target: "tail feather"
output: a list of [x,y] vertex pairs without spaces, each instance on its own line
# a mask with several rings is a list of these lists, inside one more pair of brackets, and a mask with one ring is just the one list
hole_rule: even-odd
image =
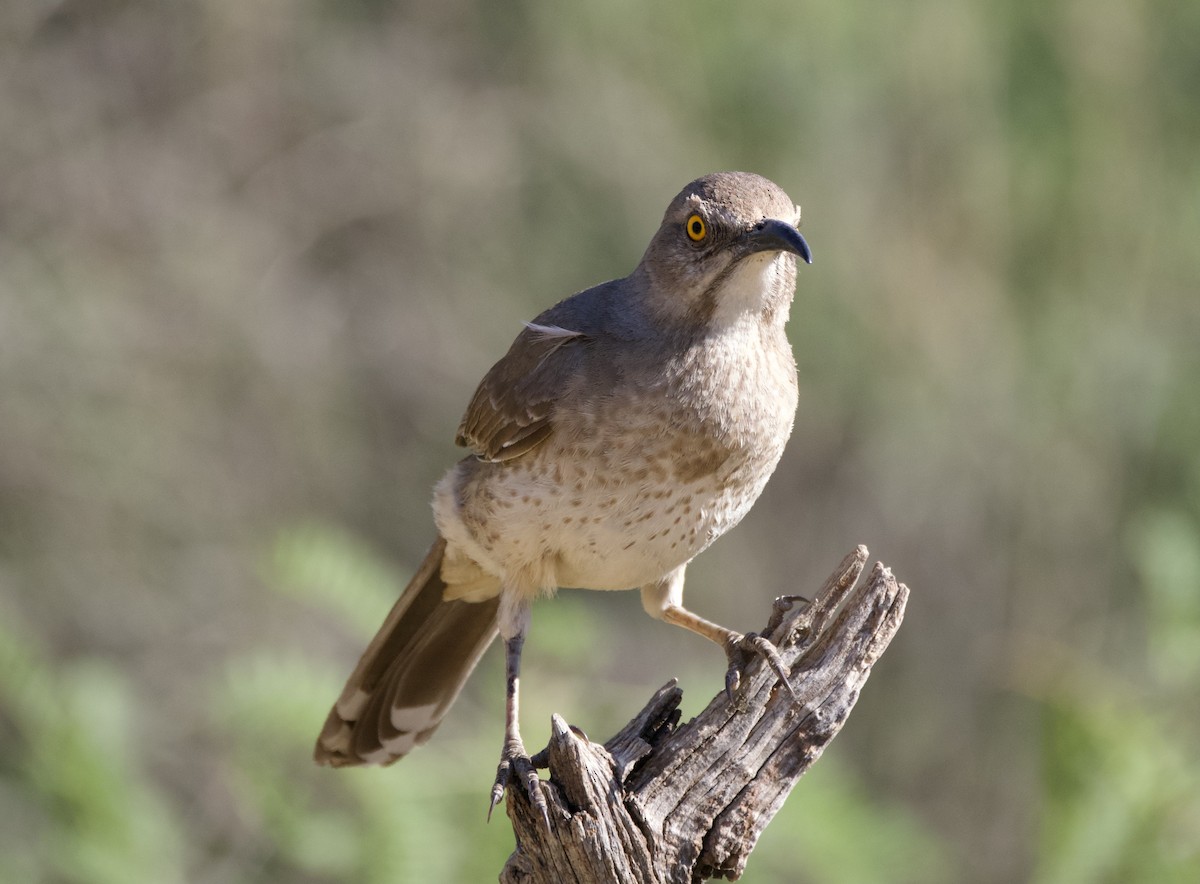
[[318,763],[336,767],[364,764],[390,764],[432,736],[481,656],[497,635],[496,616],[497,598],[475,603],[443,599],[447,587],[440,574],[446,541],[439,537],[367,648],[327,718],[316,745],[314,757]]

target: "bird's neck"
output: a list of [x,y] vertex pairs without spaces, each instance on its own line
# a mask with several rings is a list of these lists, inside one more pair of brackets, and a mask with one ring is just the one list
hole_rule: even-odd
[[794,260],[791,255],[765,254],[751,256],[727,267],[711,279],[681,286],[677,279],[665,278],[643,262],[628,279],[630,290],[643,292],[638,305],[656,327],[681,333],[686,337],[704,336],[723,333],[751,323],[782,329],[786,322],[795,286],[796,271]]
[[715,331],[738,327],[747,321],[781,327],[786,321],[795,283],[794,259],[777,253],[754,255],[739,262],[714,283],[713,291],[706,296],[712,305],[708,321],[709,327]]

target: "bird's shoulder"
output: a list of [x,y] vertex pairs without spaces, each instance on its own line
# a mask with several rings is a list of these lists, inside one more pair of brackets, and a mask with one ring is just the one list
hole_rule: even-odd
[[456,443],[474,451],[480,458],[493,461],[510,460],[534,448],[550,434],[557,405],[562,396],[574,393],[596,359],[595,350],[608,351],[613,343],[631,335],[626,293],[631,282],[627,278],[606,282],[566,298],[525,323],[506,354],[485,375],[470,402],[457,432]]

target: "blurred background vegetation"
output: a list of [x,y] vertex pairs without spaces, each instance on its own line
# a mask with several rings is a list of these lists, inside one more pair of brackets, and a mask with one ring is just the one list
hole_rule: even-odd
[[[743,879],[750,882],[1192,882],[1200,879],[1200,70],[1200,3],[1143,0],[682,3],[429,0],[196,0],[9,0],[0,12],[0,880],[16,882],[492,881],[512,845],[506,820],[483,821],[502,725],[500,659],[491,651],[434,742],[394,769],[332,772],[310,764],[311,742],[354,660],[433,537],[428,490],[454,458],[453,431],[477,380],[538,309],[635,265],[671,196],[693,176],[728,167],[762,172],[800,201],[817,263],[803,271],[790,329],[801,372],[801,411],[789,450],[755,512],[688,572],[694,609],[739,629],[762,625],[774,594],[813,588],[860,541],[913,588],[906,622],[840,737],[768,829]],[[706,643],[646,618],[634,594],[567,593],[537,607],[526,662],[525,734],[532,748],[546,737],[551,710],[605,738],[671,676],[681,677],[690,713],[721,687],[724,660]]]

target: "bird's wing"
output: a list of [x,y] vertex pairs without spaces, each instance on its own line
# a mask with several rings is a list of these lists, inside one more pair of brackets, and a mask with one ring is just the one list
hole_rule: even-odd
[[510,460],[532,449],[550,434],[556,402],[578,369],[585,343],[591,338],[585,333],[556,325],[531,322],[518,336],[506,355],[489,371],[480,384],[458,429],[456,443],[471,449],[482,459],[490,461]]

